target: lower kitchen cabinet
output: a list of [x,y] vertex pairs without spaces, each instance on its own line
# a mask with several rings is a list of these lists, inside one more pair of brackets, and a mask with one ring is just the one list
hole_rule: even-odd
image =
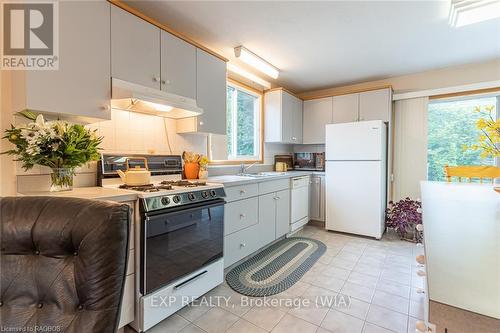
[[325,177],[323,176],[313,175],[311,178],[311,182],[309,200],[309,219],[311,220],[324,222],[325,220],[326,197],[325,192],[326,188],[325,183]]
[[259,196],[259,223],[261,226],[260,238],[263,246],[286,234],[290,231],[290,192],[288,189]]
[[290,230],[290,190],[283,190],[276,193],[275,199],[276,217],[276,239],[287,234]]
[[260,235],[260,224],[256,224],[241,230],[237,232],[231,234],[224,237],[224,267],[227,267],[233,264],[251,254],[260,248],[261,243],[259,239]]

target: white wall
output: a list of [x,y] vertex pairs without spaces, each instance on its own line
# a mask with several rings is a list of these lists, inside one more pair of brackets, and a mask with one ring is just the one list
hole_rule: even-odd
[[[11,72],[7,71],[0,71],[0,137],[3,137],[3,133],[5,129],[10,127],[10,125],[13,121],[10,104],[11,100],[10,95],[12,94],[10,80]],[[7,155],[0,155],[0,196],[15,195],[15,171],[14,164],[12,161],[12,157]],[[12,148],[6,139],[2,139],[0,142],[0,153]]]

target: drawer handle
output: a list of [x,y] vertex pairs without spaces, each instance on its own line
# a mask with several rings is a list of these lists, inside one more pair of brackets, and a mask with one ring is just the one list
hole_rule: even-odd
[[422,270],[418,270],[417,273],[418,276],[422,277],[426,276],[426,272]]
[[181,288],[200,278],[204,275],[208,273],[208,271],[206,270],[202,272],[181,283],[175,286],[174,285],[174,290],[180,289]]
[[246,215],[242,213],[240,215],[240,219],[242,219],[246,217]]
[[240,193],[241,195],[246,193],[246,191],[244,190],[240,190]]
[[275,200],[279,200],[282,199],[278,196],[274,197]]
[[419,288],[415,291],[419,294],[425,294],[425,290],[421,288]]
[[246,247],[246,243],[240,243],[240,248]]

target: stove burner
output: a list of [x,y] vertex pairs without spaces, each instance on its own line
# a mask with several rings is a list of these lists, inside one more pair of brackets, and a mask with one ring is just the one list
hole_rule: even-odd
[[163,184],[155,186],[154,184],[140,185],[136,186],[123,184],[119,186],[119,188],[143,192],[158,192],[161,190],[171,190],[172,186],[167,184]]
[[206,186],[206,182],[200,181],[177,180],[170,180],[168,181],[162,181],[161,184],[164,185],[168,185],[182,187],[191,187]]

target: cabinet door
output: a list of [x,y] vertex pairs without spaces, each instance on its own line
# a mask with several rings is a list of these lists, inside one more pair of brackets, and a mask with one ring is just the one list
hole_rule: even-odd
[[[111,6],[111,59],[112,77],[138,84],[151,88],[160,89],[160,65],[161,61],[160,38],[160,29],[153,25],[115,6]],[[88,26],[94,25],[93,18],[91,22],[87,22]]]
[[359,94],[349,94],[347,95],[333,96],[333,104],[332,123],[340,123],[353,122],[358,121],[359,101]]
[[196,90],[197,96],[197,105],[203,109],[203,114],[198,117],[198,132],[226,135],[226,63],[202,50],[197,49],[197,86]]
[[292,132],[292,142],[295,143],[301,144],[303,139],[302,127],[303,121],[303,102],[301,99],[294,97],[293,120],[292,118],[293,123]]
[[284,91],[281,91],[281,121],[282,143],[294,143],[293,136],[293,120],[294,116],[293,116],[296,107],[295,104],[294,98],[295,97]]
[[282,142],[283,139],[281,122],[282,116],[281,117],[282,109],[281,105],[282,103],[282,96],[281,91],[275,90],[274,91],[266,92],[264,95],[264,119],[265,127],[264,125],[265,142]]
[[332,97],[304,101],[303,120],[303,144],[325,144],[325,125],[332,123],[333,99]]
[[311,178],[310,194],[309,207],[309,218],[312,220],[319,220],[321,212],[321,181],[320,177],[315,176]]
[[[48,70],[26,71],[26,100],[15,111],[26,108],[46,112],[62,114],[69,114],[85,118],[100,119],[110,119],[111,115],[109,108],[110,92],[110,4],[106,2],[59,2],[59,14],[59,70]],[[92,21],[89,25],[88,17],[92,17]]]
[[270,193],[268,194],[259,196],[259,231],[260,229],[259,237],[260,247],[268,244],[276,239],[276,218],[275,211],[276,213],[275,193]]
[[276,204],[276,239],[282,236],[287,234],[290,230],[290,190],[281,190],[283,191],[276,192],[275,198]]
[[325,221],[326,219],[326,189],[325,176],[320,176],[320,210],[319,221]]
[[165,31],[161,31],[161,76],[162,90],[175,94],[193,99],[196,99],[196,47],[180,39]]
[[378,120],[389,121],[390,113],[390,108],[391,98],[389,89],[383,89],[377,90],[364,92],[360,93],[359,100],[359,121]]

